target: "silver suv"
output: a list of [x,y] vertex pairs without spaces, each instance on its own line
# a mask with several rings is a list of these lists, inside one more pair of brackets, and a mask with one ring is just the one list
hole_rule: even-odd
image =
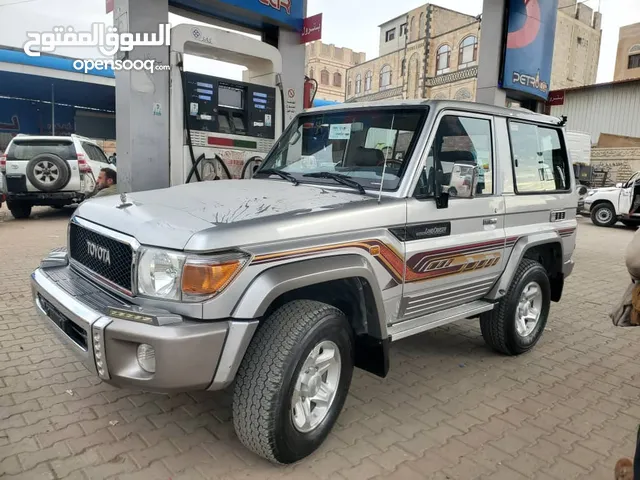
[[551,302],[561,299],[564,282],[573,269],[572,254],[575,246],[577,194],[561,122],[556,118],[472,103],[427,101],[359,104],[313,109],[298,116],[285,131],[252,179],[195,183],[171,188],[96,199],[80,206],[70,222],[67,249],[52,252],[32,275],[34,301],[45,322],[79,355],[86,367],[110,384],[153,391],[220,390],[234,383],[233,414],[236,433],[248,448],[275,463],[292,463],[312,453],[328,435],[345,402],[355,366],[384,378],[389,370],[389,343],[453,322],[479,317],[483,338],[492,349],[509,356],[525,353],[539,341],[546,325]]
[[5,153],[0,156],[0,185],[4,184],[7,205],[13,216],[18,219],[29,217],[33,206],[40,205],[50,206],[58,208],[83,201],[94,189],[99,170],[106,167],[115,169],[102,150],[94,141],[77,135],[63,136],[32,136],[20,134],[13,138],[9,144]]

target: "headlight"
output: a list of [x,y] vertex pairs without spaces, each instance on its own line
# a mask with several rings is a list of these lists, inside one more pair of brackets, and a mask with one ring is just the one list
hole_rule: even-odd
[[248,255],[237,252],[211,256],[186,255],[178,252],[174,252],[151,248],[145,248],[141,253],[138,265],[138,293],[142,295],[170,300],[199,301],[217,294],[224,290],[241,270],[248,259]]
[[138,266],[138,292],[143,295],[174,300],[178,300],[182,297],[180,288],[182,271],[186,258],[184,254],[149,248],[144,250],[141,255]]

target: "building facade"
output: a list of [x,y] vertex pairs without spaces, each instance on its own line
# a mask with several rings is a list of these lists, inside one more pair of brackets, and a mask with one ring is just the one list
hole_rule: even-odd
[[640,78],[640,22],[620,28],[619,38],[614,76],[614,81],[618,81],[631,79]]
[[[475,100],[478,68],[477,64],[481,33],[481,22],[479,18],[434,5],[426,4],[379,26],[380,31],[379,48],[381,56],[348,69],[345,98],[347,102],[389,99],[416,99],[423,98],[440,99]],[[558,9],[551,86],[558,89],[582,86],[594,83],[596,79],[601,39],[601,15],[576,0],[560,0]]]
[[325,44],[320,41],[315,41],[306,45],[306,66],[305,70],[307,75],[318,82],[318,88],[314,98],[325,100],[336,101],[340,102],[344,101],[346,87],[346,75],[347,69],[362,63],[366,62],[366,54],[361,52],[355,52],[350,49],[337,47],[332,44]]

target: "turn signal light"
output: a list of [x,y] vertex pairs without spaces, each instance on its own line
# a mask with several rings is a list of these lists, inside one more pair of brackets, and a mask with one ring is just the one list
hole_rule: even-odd
[[184,294],[201,296],[204,295],[212,295],[220,292],[229,284],[242,268],[244,261],[239,259],[236,259],[214,264],[208,263],[186,263],[183,269],[182,282],[182,290]]
[[6,172],[7,155],[6,154],[2,154],[1,156],[0,154],[0,172]]

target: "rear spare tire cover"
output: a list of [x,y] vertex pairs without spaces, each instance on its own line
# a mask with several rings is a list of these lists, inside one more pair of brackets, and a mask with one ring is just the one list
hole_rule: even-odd
[[69,182],[71,173],[68,163],[60,157],[54,154],[44,153],[32,158],[29,162],[26,169],[27,177],[33,186],[44,192],[53,192],[63,189]]

